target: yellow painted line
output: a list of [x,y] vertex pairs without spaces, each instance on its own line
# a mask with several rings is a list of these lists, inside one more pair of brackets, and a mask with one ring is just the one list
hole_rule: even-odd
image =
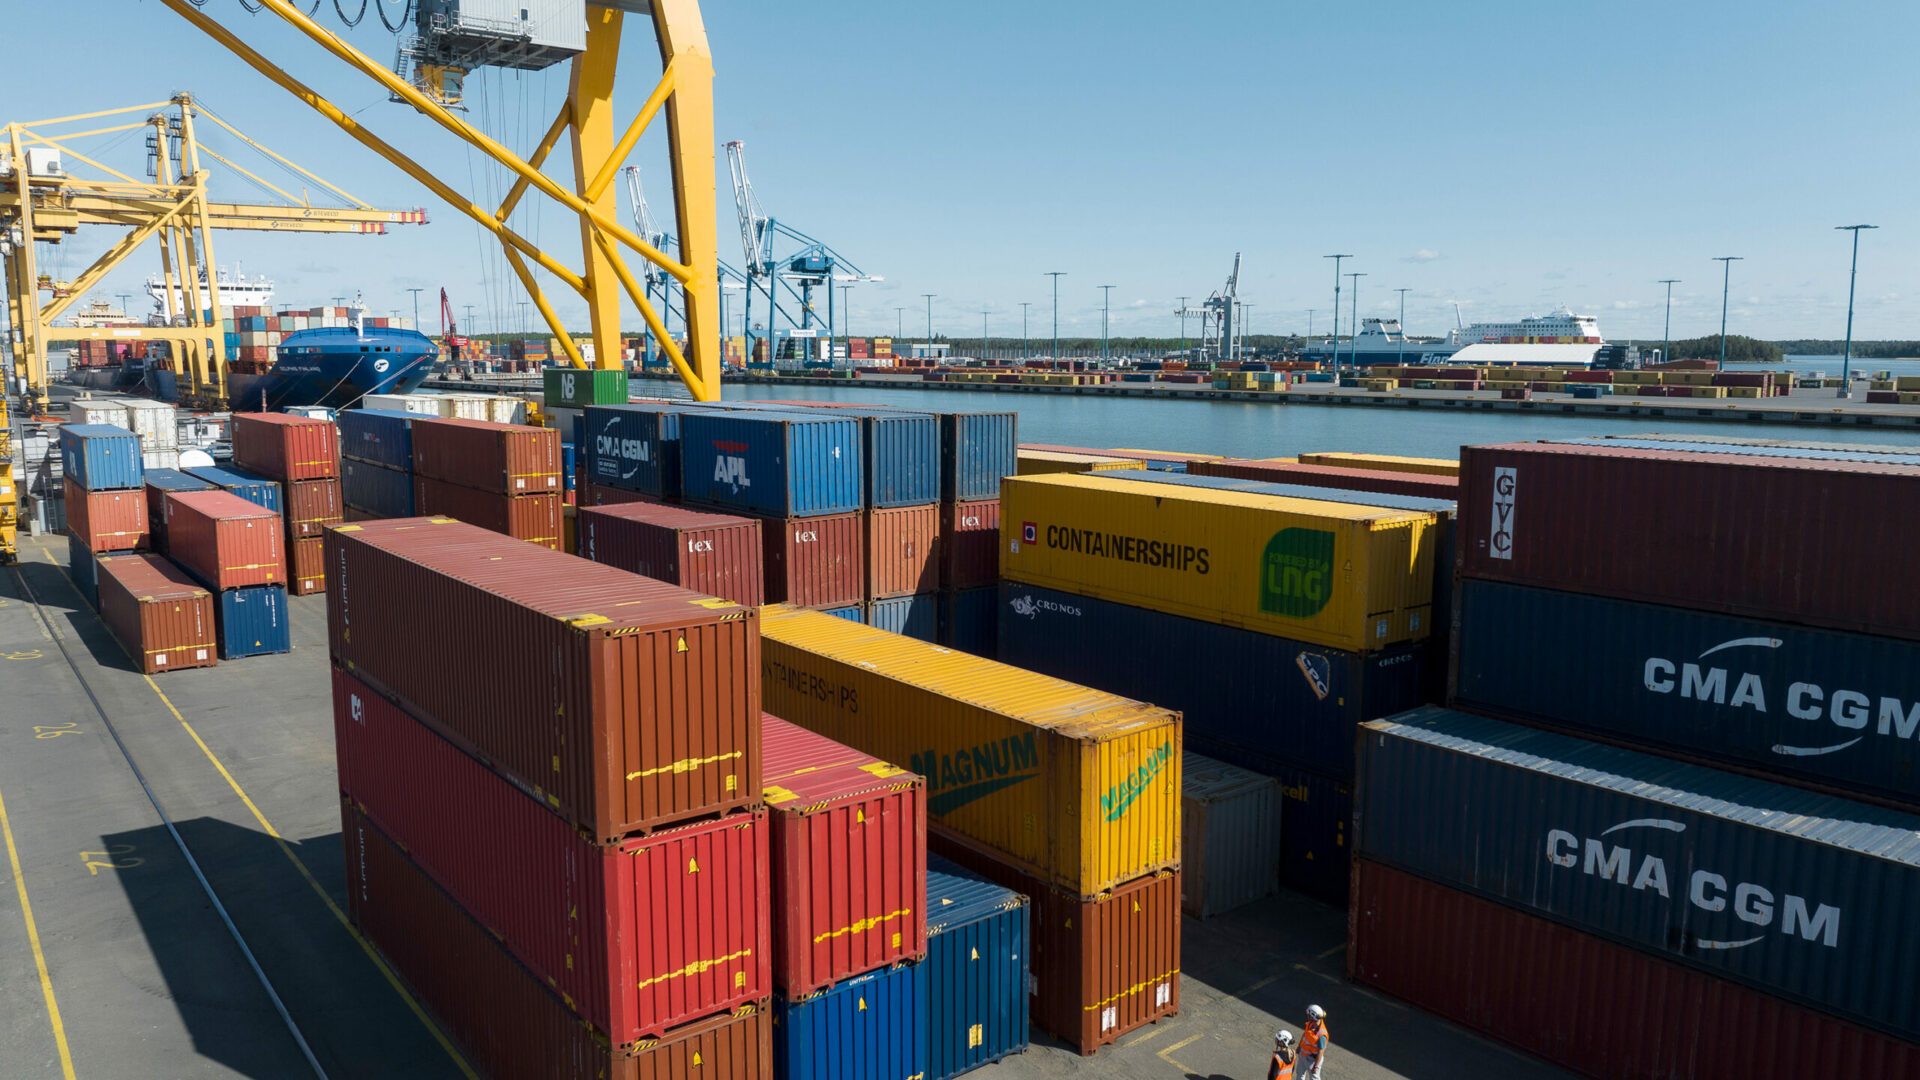
[[1170,1056],[1173,1052],[1181,1049],[1205,1037],[1204,1034],[1197,1034],[1160,1051],[1156,1056],[1173,1067],[1189,1074],[1194,1074],[1195,1070],[1177,1061]]
[[1343,942],[1318,955],[1316,958],[1323,960],[1343,951],[1347,945]]
[[0,798],[0,831],[3,831],[13,877],[34,960],[47,1008],[50,1023],[65,1080],[75,1080],[76,1075],[56,996],[34,919],[14,836],[3,798]]
[[1152,1026],[1149,1030],[1120,1045],[1129,1048],[1140,1045],[1167,1033],[1177,1026],[1177,1021],[1170,1020],[1166,1023]]
[[1276,982],[1277,976],[1269,976],[1233,993],[1231,996],[1238,998],[1244,998]]

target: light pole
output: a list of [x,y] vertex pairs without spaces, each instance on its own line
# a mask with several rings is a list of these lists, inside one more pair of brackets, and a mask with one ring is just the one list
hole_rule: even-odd
[[1661,360],[1663,364],[1671,360],[1670,353],[1670,330],[1672,285],[1680,283],[1682,279],[1661,279],[1660,283],[1666,285],[1667,289],[1663,335],[1663,347],[1661,353]]
[[1334,279],[1335,283],[1333,313],[1333,328],[1331,333],[1334,365],[1336,372],[1338,368],[1338,310],[1341,290],[1340,283],[1340,265],[1342,260],[1353,256],[1349,254],[1335,254],[1322,257],[1335,260],[1335,272]]
[[464,325],[466,325],[469,336],[474,332],[472,320],[472,313],[475,305],[469,304],[464,305],[466,316],[466,321]]
[[839,286],[842,292],[842,308],[844,316],[843,322],[848,366],[852,367],[851,326],[850,291],[852,286],[850,283]]
[[1180,306],[1178,311],[1181,321],[1181,354],[1184,358],[1187,349],[1186,328],[1188,296],[1179,296]]
[[1346,276],[1353,281],[1351,291],[1353,295],[1351,299],[1349,361],[1351,367],[1357,371],[1357,309],[1358,287],[1357,279],[1361,276],[1368,276],[1367,272],[1349,272]]
[[1406,330],[1404,322],[1404,298],[1408,288],[1403,287],[1395,290],[1400,296],[1399,332],[1400,336],[1398,355],[1396,363],[1400,366],[1404,366],[1404,347],[1406,340]]
[[1744,257],[1714,257],[1714,261],[1722,261],[1724,266],[1723,279],[1723,316],[1720,337],[1720,353],[1717,369],[1724,369],[1726,353],[1726,332],[1728,299],[1730,283],[1730,265],[1732,261],[1742,261]]
[[896,307],[897,321],[896,340],[904,339],[904,334],[903,329],[904,307]]
[[1857,261],[1859,232],[1864,229],[1876,229],[1877,225],[1857,225],[1836,227],[1837,230],[1851,231],[1853,235],[1853,253],[1850,273],[1849,296],[1845,350],[1843,354],[1843,374],[1838,394],[1841,398],[1850,398],[1850,369],[1851,335],[1855,289],[1857,278]]
[[1022,312],[1022,358],[1023,362],[1028,359],[1028,310],[1031,302],[1021,302]]
[[1109,340],[1110,336],[1110,292],[1114,285],[1103,285],[1098,287],[1103,291],[1103,336],[1102,357],[1103,365],[1109,362],[1110,356]]
[[989,310],[983,309],[981,313],[982,315],[982,336],[981,355],[980,359],[985,360],[987,349],[988,321]]
[[1312,329],[1314,317],[1316,313],[1316,309],[1308,309],[1309,317],[1309,321],[1306,340],[1310,346],[1312,337]]
[[1243,360],[1248,359],[1249,351],[1246,342],[1250,335],[1248,329],[1249,321],[1248,310],[1256,306],[1254,302],[1239,302],[1238,335],[1239,345],[1239,358]]
[[414,324],[414,329],[418,332],[420,327],[418,311],[418,296],[424,290],[421,288],[410,288],[405,290],[413,294]]
[[1059,353],[1058,320],[1058,278],[1066,272],[1046,272],[1053,280],[1053,347],[1052,360],[1057,362],[1060,358]]
[[931,300],[938,294],[922,294],[926,301],[927,332],[926,341],[926,356],[932,357]]
[[526,311],[529,301],[518,301],[521,310],[520,329],[520,333],[524,339],[528,327]]

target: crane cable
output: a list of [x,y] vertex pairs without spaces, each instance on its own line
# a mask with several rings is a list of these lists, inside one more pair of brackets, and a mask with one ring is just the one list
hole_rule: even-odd
[[402,12],[397,22],[389,22],[385,12],[385,5],[384,0],[372,0],[382,23],[389,32],[398,33],[403,30],[412,14],[414,4],[414,0],[405,0]]
[[358,13],[350,19],[346,16],[341,0],[334,0],[334,5],[337,13],[344,24],[350,28],[356,28],[364,18],[370,0],[361,0],[361,5]]

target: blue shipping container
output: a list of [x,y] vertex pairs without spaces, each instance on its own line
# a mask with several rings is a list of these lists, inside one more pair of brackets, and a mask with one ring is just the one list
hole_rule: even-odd
[[343,457],[410,472],[413,466],[412,427],[417,415],[395,410],[353,409],[340,412],[336,420]]
[[628,404],[589,407],[583,411],[575,440],[580,459],[577,475],[588,482],[673,500],[681,497],[681,418],[695,407]]
[[865,624],[931,643],[935,642],[938,634],[939,595],[929,593],[872,601],[867,606]]
[[1025,1050],[1029,1040],[1030,903],[1026,897],[990,882],[935,854],[927,858],[927,951],[928,1073],[930,1080],[945,1080]]
[[284,510],[280,485],[276,481],[234,468],[212,466],[188,468],[184,471],[193,476],[211,483],[243,499],[277,513]]
[[1000,585],[998,650],[1002,662],[1183,712],[1186,747],[1267,774],[1283,766],[1298,766],[1337,778],[1352,779],[1355,729],[1362,722],[1401,712],[1430,700],[1428,642],[1358,654],[1054,590],[1010,582]]
[[286,587],[281,585],[261,585],[217,592],[216,627],[219,638],[219,659],[234,659],[258,655],[288,652],[292,649]]
[[871,409],[834,409],[832,415],[858,417],[862,421],[865,458],[865,482],[869,504],[876,509],[934,504],[941,500],[939,418],[933,414],[876,408]]
[[1276,778],[1281,784],[1279,883],[1286,888],[1344,907],[1348,896],[1351,855],[1349,834],[1354,808],[1353,786],[1347,781],[1333,779],[1305,769],[1284,767],[1258,770]]
[[1000,479],[1017,473],[1017,414],[1011,412],[941,413],[942,500],[948,502],[999,498]]
[[561,444],[561,455],[564,490],[571,491],[576,490],[577,456],[575,442],[568,441]]
[[167,492],[186,492],[212,490],[217,485],[177,469],[167,468],[144,469],[144,483],[148,486]]
[[98,577],[97,556],[76,536],[69,532],[68,539],[69,569],[71,578],[77,590],[90,608],[98,610]]
[[413,475],[409,472],[388,468],[362,461],[342,460],[341,497],[345,506],[379,518],[400,518],[415,516]]
[[822,613],[858,623],[864,623],[864,612],[861,605],[852,605],[848,606],[829,609],[822,609]]
[[938,643],[958,650],[989,659],[998,659],[999,588],[992,585],[973,589],[943,592],[941,596]]
[[142,459],[138,436],[125,428],[108,425],[82,425],[64,424],[58,429],[64,474],[89,491],[125,490],[141,487],[143,482]]
[[838,410],[811,412],[721,412],[691,411],[681,417],[682,489],[686,501],[779,517],[800,518],[852,512],[864,505],[862,420],[834,415]]
[[1920,1037],[1920,938],[1907,923],[1920,900],[1920,817],[1456,712],[1429,707],[1365,727],[1355,837],[1364,857],[1908,1038]]
[[898,966],[860,976],[795,1002],[775,995],[773,1022],[774,1075],[785,1080],[912,1080],[925,1075],[928,1063],[927,1032],[927,970],[925,963]]

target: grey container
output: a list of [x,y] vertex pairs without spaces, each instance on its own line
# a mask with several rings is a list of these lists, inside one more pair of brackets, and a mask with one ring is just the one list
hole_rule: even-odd
[[1278,780],[1189,751],[1183,753],[1182,794],[1182,910],[1191,917],[1206,919],[1274,894],[1277,889],[1280,852],[1281,787]]

